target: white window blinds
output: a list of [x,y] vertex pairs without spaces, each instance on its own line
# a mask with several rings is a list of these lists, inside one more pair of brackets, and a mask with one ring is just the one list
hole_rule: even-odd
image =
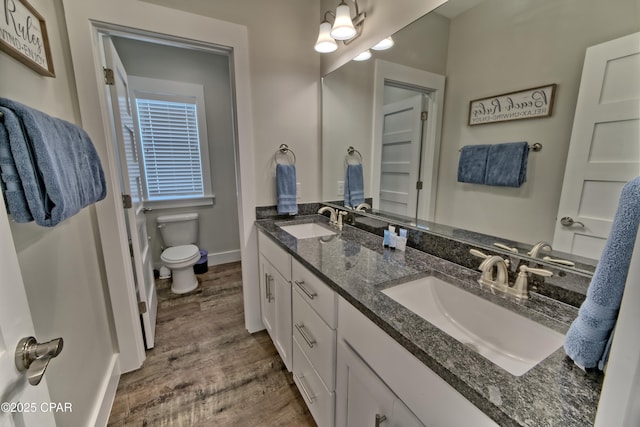
[[148,200],[164,200],[199,197],[204,196],[203,176],[198,128],[196,103],[169,102],[160,100],[137,98],[136,101],[143,154],[144,167],[147,195]]

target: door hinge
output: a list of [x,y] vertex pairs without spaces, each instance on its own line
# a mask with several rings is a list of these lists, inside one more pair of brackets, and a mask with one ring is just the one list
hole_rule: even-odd
[[113,69],[103,67],[104,76],[104,80],[106,85],[114,85],[115,81]]
[[421,121],[427,121],[428,117],[428,113],[427,111],[423,111],[422,113],[421,111]]
[[139,310],[140,314],[143,314],[147,312],[147,305],[145,301],[141,301],[140,303],[139,301]]
[[129,244],[130,256],[133,257],[134,257],[134,253],[133,246],[131,239],[129,239]]
[[423,182],[421,181],[417,181],[416,184],[416,189],[418,190],[422,190],[423,188]]
[[132,200],[131,195],[125,194],[123,194],[122,197],[123,208],[128,209],[132,208]]

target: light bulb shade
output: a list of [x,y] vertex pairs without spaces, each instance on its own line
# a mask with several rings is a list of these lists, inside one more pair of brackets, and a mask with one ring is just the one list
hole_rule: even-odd
[[357,33],[352,21],[351,16],[350,10],[349,6],[342,2],[336,9],[336,16],[331,32],[331,36],[336,40],[347,40],[353,38]]
[[336,41],[331,37],[330,33],[331,29],[331,24],[327,21],[325,21],[320,24],[320,28],[318,38],[314,47],[317,52],[323,53],[327,53],[335,51],[338,47]]
[[394,44],[392,37],[387,37],[371,48],[371,49],[376,50],[385,50],[391,48]]
[[371,50],[366,50],[362,52],[354,58],[352,59],[355,61],[364,61],[370,59],[372,55],[370,51]]

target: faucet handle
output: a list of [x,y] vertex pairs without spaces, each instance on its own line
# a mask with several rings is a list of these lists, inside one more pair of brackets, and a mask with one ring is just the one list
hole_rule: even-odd
[[552,272],[544,269],[535,268],[531,268],[524,264],[519,267],[519,272],[513,287],[510,291],[517,299],[529,299],[528,290],[528,277],[527,273],[535,274],[546,277],[554,276]]
[[[482,258],[486,260],[492,257],[494,255],[488,255],[476,249],[471,248],[470,251],[471,254],[480,258]],[[507,259],[503,259],[504,263],[508,268],[510,264],[510,261],[507,257]],[[482,270],[482,265],[478,268]]]
[[470,248],[470,253],[475,256],[485,259],[489,257],[489,255],[487,255],[480,251],[472,248],[471,250]]
[[548,270],[537,268],[532,268],[527,266],[523,264],[519,267],[520,272],[536,274],[537,275],[545,277],[549,277],[553,276],[553,272],[552,272]]

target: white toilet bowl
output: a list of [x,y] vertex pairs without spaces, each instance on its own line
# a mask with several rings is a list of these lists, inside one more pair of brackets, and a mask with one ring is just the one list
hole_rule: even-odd
[[186,245],[182,245],[170,247],[163,251],[161,255],[161,259],[164,265],[170,269],[172,273],[172,292],[180,294],[192,291],[197,288],[198,284],[197,279],[194,272],[193,267],[200,258],[199,248],[191,243]]

